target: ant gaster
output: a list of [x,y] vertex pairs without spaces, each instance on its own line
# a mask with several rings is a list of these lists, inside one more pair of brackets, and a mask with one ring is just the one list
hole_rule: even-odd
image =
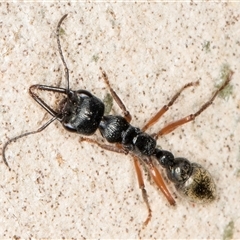
[[[63,56],[59,37],[60,33],[60,27],[67,14],[60,19],[57,28],[57,43],[60,56],[64,66],[65,78],[67,84],[66,88],[57,87],[42,85],[33,85],[29,88],[29,92],[33,99],[49,113],[53,117],[37,130],[25,133],[18,136],[7,141],[3,147],[3,160],[6,165],[10,169],[5,155],[6,147],[12,142],[25,136],[43,131],[51,123],[56,120],[60,121],[66,130],[88,136],[94,134],[98,128],[103,138],[113,145],[99,143],[91,138],[81,137],[81,141],[86,141],[97,145],[107,150],[125,154],[130,154],[134,161],[134,165],[136,170],[139,186],[142,191],[142,195],[148,209],[148,216],[144,222],[145,226],[151,219],[151,212],[140,167],[140,162],[146,165],[154,181],[163,193],[171,205],[175,205],[175,201],[166,186],[154,162],[158,162],[166,171],[168,179],[174,183],[177,190],[185,197],[194,202],[204,203],[213,201],[216,197],[216,186],[209,172],[200,165],[189,161],[185,158],[175,158],[172,153],[158,148],[156,144],[157,138],[170,132],[176,128],[188,122],[192,121],[208,107],[210,106],[220,91],[225,88],[231,79],[233,73],[231,70],[226,80],[220,88],[214,92],[210,100],[203,104],[197,112],[167,125],[155,134],[150,135],[145,132],[149,127],[156,123],[159,119],[177,99],[184,89],[198,84],[198,82],[191,82],[182,87],[173,97],[170,102],[158,111],[146,124],[142,129],[135,127],[130,124],[131,116],[123,103],[116,93],[111,87],[106,73],[100,68],[104,80],[113,98],[123,112],[123,116],[108,115],[104,115],[104,103],[99,99],[86,90],[80,90],[74,91],[69,88],[69,71]],[[59,104],[59,110],[54,110],[48,105],[36,94],[36,90],[56,92],[65,95],[65,99]]]

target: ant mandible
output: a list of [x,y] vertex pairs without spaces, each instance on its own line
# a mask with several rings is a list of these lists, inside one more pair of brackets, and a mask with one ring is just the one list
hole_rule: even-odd
[[[231,70],[226,80],[221,87],[216,90],[208,101],[202,105],[198,111],[177,121],[170,123],[154,134],[150,135],[145,132],[149,127],[156,123],[159,119],[173,104],[185,88],[197,85],[199,82],[191,82],[182,87],[173,97],[167,105],[163,106],[145,125],[142,129],[135,127],[130,124],[131,120],[131,115],[118,95],[111,87],[106,73],[100,68],[103,78],[113,98],[122,111],[124,116],[104,115],[104,103],[99,99],[86,90],[71,90],[69,86],[69,70],[63,56],[60,40],[60,27],[63,21],[67,16],[67,14],[60,19],[56,29],[58,50],[64,67],[66,84],[66,88],[42,85],[33,85],[29,88],[29,92],[32,98],[53,117],[37,130],[25,133],[8,140],[4,145],[2,150],[3,160],[7,167],[11,170],[7,161],[5,154],[7,146],[12,142],[20,138],[43,131],[48,126],[57,119],[63,126],[68,131],[88,136],[94,134],[98,128],[103,138],[113,145],[99,143],[95,140],[85,137],[81,137],[79,141],[86,141],[97,145],[104,149],[119,153],[130,154],[133,159],[140,189],[148,210],[148,215],[144,223],[145,226],[150,221],[152,214],[151,209],[149,205],[142,174],[140,167],[140,162],[146,166],[152,178],[156,184],[163,193],[171,205],[175,205],[175,201],[166,186],[160,173],[154,163],[155,160],[165,169],[169,180],[173,182],[177,190],[190,201],[204,203],[213,201],[216,197],[216,186],[209,172],[200,165],[189,161],[185,158],[175,158],[172,153],[158,148],[156,144],[157,138],[170,132],[182,125],[193,120],[203,112],[206,108],[210,106],[220,91],[224,89],[230,81],[233,73]],[[54,110],[48,105],[36,94],[36,90],[55,92],[66,95],[59,105],[58,110]]]

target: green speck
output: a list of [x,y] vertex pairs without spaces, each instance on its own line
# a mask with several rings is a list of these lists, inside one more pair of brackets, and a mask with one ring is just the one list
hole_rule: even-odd
[[206,53],[209,53],[210,51],[210,41],[204,41],[203,46],[202,44],[203,47],[203,51],[204,49]]
[[[223,64],[221,68],[220,73],[219,80],[216,82],[215,86],[216,88],[220,88],[225,81],[229,78],[232,73],[233,73],[228,64]],[[227,100],[232,93],[233,91],[233,86],[229,84],[223,89],[223,90],[219,92],[218,96],[223,99],[226,100]]]
[[240,175],[240,170],[239,168],[236,172],[236,175],[239,179]]
[[238,149],[237,161],[239,161],[240,163],[240,145]]
[[93,61],[96,62],[99,60],[99,56],[97,55],[93,55],[92,58]]
[[110,112],[112,108],[113,104],[113,100],[112,96],[108,93],[107,93],[104,98],[103,100],[104,106],[105,104],[105,109],[104,114],[108,115]]
[[59,31],[59,36],[63,36],[65,34],[65,30],[62,28],[60,28]]
[[226,226],[223,233],[223,240],[228,240],[233,239],[234,223],[233,221],[230,221]]
[[113,29],[115,26],[115,21],[111,20],[110,21],[110,22],[112,26]]

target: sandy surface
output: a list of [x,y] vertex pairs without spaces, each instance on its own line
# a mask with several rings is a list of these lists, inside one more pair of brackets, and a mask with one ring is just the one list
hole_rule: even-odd
[[[55,32],[58,21],[65,13],[69,14],[62,26],[64,30],[61,39],[64,52],[70,71],[71,89],[86,89],[102,99],[109,92],[101,79],[100,66],[107,72],[111,84],[133,115],[132,125],[140,127],[162,106],[166,103],[181,86],[188,82],[199,80],[200,86],[186,90],[173,107],[149,132],[154,133],[167,123],[192,113],[211,96],[219,79],[222,66],[227,63],[234,72],[231,84],[233,88],[226,100],[218,97],[213,105],[193,122],[177,129],[172,133],[158,140],[158,144],[163,148],[172,151],[175,156],[182,156],[201,164],[211,172],[218,189],[218,199],[210,205],[199,205],[190,203],[180,197],[171,183],[167,182],[170,190],[177,201],[177,207],[171,207],[153,183],[145,175],[145,182],[153,215],[148,227],[141,229],[147,214],[136,179],[132,159],[126,156],[104,151],[87,143],[78,143],[79,136],[66,132],[57,121],[41,133],[24,138],[10,145],[5,154],[13,171],[9,172],[2,161],[0,165],[0,212],[0,238],[9,238],[14,236],[24,238],[58,238],[135,239],[139,238],[154,239],[203,239],[216,238],[221,239],[240,238],[240,124],[239,70],[240,66],[240,7],[238,3],[226,3],[222,4],[210,3],[100,3],[94,4],[40,3],[1,3],[0,8],[0,98],[1,146],[9,138],[41,126],[49,117],[42,108],[35,103],[28,93],[29,86],[38,83],[65,87],[63,68],[57,50]],[[122,113],[114,103],[112,114]],[[55,96],[47,95],[49,102],[54,104]],[[92,138],[101,139],[99,132]]]

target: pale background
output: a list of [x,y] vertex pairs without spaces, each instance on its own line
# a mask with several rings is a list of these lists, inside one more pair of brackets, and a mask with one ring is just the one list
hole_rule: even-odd
[[[29,86],[33,84],[59,85],[64,86],[64,75],[56,44],[55,31],[58,21],[66,13],[70,14],[62,25],[65,32],[61,38],[66,60],[70,70],[71,89],[87,89],[103,100],[108,91],[100,76],[99,66],[107,72],[112,85],[133,115],[132,125],[140,127],[161,107],[165,104],[176,91],[187,82],[199,80],[201,86],[186,90],[171,110],[149,132],[157,131],[167,122],[183,117],[197,110],[200,105],[209,98],[219,78],[222,65],[227,63],[234,72],[232,83],[233,90],[227,100],[217,98],[213,105],[194,121],[157,141],[163,148],[173,152],[175,156],[183,156],[201,164],[210,171],[215,180],[218,190],[218,199],[211,205],[193,205],[178,196],[172,184],[167,183],[177,202],[177,207],[171,207],[153,183],[145,176],[145,181],[153,214],[151,222],[144,230],[140,227],[148,214],[139,191],[131,157],[112,153],[86,143],[78,143],[79,136],[65,132],[60,123],[55,122],[42,133],[30,136],[10,145],[6,153],[12,172],[8,170],[1,160],[0,167],[0,238],[7,238],[15,236],[23,238],[92,238],[131,239],[142,238],[199,239],[208,238],[227,239],[227,236],[240,239],[240,112],[239,75],[240,63],[240,5],[236,3],[186,3],[98,3],[94,4],[60,3],[0,3],[0,98],[1,146],[9,138],[30,130],[35,130],[50,117],[31,98],[28,93]],[[113,110],[113,114],[121,113],[115,103]],[[101,139],[98,132],[93,138]]]

